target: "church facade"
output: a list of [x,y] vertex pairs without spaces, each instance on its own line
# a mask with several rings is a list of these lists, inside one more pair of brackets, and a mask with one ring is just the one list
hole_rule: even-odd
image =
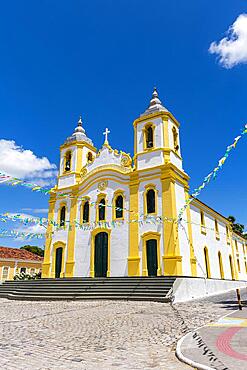
[[60,148],[60,165],[57,184],[54,188],[49,200],[49,224],[47,229],[44,261],[42,271],[42,278],[79,277],[146,276],[166,275],[204,277],[222,279],[247,280],[247,247],[245,239],[232,231],[230,222],[223,216],[197,199],[193,200],[181,216],[181,220],[177,222],[179,212],[189,198],[189,177],[184,170],[180,144],[179,122],[161,103],[155,88],[149,106],[133,123],[134,135],[134,154],[133,159],[128,153],[111,148],[108,139],[109,132],[106,128],[104,144],[99,151],[95,148],[91,139],[87,137],[80,118],[74,132]]

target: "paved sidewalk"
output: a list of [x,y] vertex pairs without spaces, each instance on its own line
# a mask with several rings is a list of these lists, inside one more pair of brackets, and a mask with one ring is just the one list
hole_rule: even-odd
[[247,369],[247,309],[245,306],[242,311],[238,310],[235,311],[226,316],[224,316],[214,323],[209,324],[193,333],[189,333],[182,341],[180,348],[181,354],[188,359],[213,369],[224,370],[222,369],[237,370],[242,370]]
[[[9,301],[5,299],[0,299],[0,328],[1,333],[0,350],[0,370],[126,370],[188,370],[192,368],[179,361],[175,356],[176,343],[183,335],[181,328],[181,322],[170,305],[156,302],[114,301]],[[177,305],[180,313],[191,329],[213,322],[226,313],[225,309],[217,306],[211,302],[190,302]]]

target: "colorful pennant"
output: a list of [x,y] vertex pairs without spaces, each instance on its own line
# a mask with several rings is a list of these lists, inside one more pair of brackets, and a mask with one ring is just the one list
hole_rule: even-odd
[[241,132],[241,135],[237,136],[234,140],[233,144],[232,144],[228,146],[224,155],[218,162],[217,166],[204,178],[203,182],[199,187],[194,190],[190,197],[185,203],[185,204],[181,209],[179,212],[177,220],[178,222],[181,218],[183,213],[189,205],[193,200],[193,199],[198,197],[198,196],[201,192],[209,183],[213,178],[214,181],[220,169],[221,169],[230,153],[232,149],[236,148],[236,146],[240,139],[246,134],[247,134],[247,124],[246,124]]

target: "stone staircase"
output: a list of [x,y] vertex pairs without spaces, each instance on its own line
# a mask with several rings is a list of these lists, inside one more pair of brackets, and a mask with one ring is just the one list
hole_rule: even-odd
[[161,277],[120,277],[98,278],[74,278],[52,279],[29,280],[21,281],[6,281],[0,285],[0,297],[16,300],[91,300],[97,299],[120,300],[130,300],[151,301],[168,302],[169,300],[166,296],[173,285],[176,278],[160,276]]

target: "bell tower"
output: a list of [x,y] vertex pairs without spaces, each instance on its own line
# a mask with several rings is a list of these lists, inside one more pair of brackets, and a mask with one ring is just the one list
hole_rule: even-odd
[[73,134],[66,139],[64,144],[60,148],[60,163],[58,179],[58,189],[72,186],[76,184],[80,181],[80,173],[82,168],[92,161],[96,154],[97,150],[94,146],[92,140],[88,138],[82,125],[82,120],[81,116],[80,116]]
[[134,163],[137,170],[142,170],[170,163],[174,164],[177,167],[182,171],[182,161],[180,148],[179,129],[179,123],[175,118],[162,104],[159,98],[158,93],[155,87],[148,107],[144,113],[140,115],[140,117],[134,121]]

